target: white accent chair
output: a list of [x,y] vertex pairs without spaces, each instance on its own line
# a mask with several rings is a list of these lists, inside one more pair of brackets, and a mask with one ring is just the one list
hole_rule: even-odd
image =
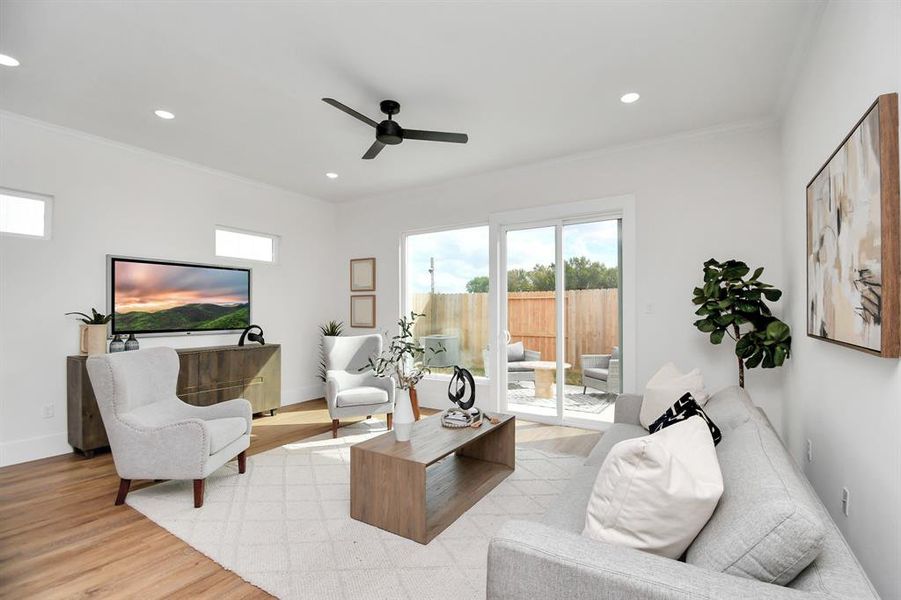
[[87,368],[110,444],[116,470],[120,478],[120,486],[115,505],[123,504],[133,479],[191,479],[194,483],[194,506],[203,506],[204,478],[237,456],[239,474],[246,470],[246,451],[249,446],[252,423],[251,403],[244,399],[235,399],[209,406],[196,406],[185,403],[175,395],[179,369],[179,357],[174,349],[161,347],[120,353],[91,356],[87,361]]
[[581,355],[580,360],[582,372],[583,393],[587,392],[588,386],[609,393],[616,394],[620,393],[621,379],[621,360],[619,347],[614,347],[611,354],[603,354]]
[[375,414],[387,414],[388,430],[392,428],[392,418],[395,400],[395,387],[393,379],[385,377],[377,377],[372,370],[367,368],[369,358],[382,352],[382,336],[377,333],[358,336],[330,336],[324,338],[324,347],[326,370],[326,397],[329,413],[332,420],[332,436],[336,437],[341,418],[370,417]]

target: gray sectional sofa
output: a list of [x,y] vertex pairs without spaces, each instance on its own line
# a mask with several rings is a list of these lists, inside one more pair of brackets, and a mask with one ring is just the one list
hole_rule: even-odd
[[[614,425],[607,431],[555,503],[550,506],[540,522],[513,520],[502,526],[489,547],[487,595],[488,599],[668,600],[692,598],[766,600],[826,600],[879,599],[873,587],[820,500],[788,454],[763,412],[753,406],[745,390],[734,386],[716,393],[704,409],[723,432],[723,440],[716,448],[726,489],[713,515],[679,562],[629,548],[611,545],[582,536],[586,509],[596,475],[610,448],[619,441],[649,434],[639,424],[640,396],[622,395],[616,401]],[[799,571],[815,555],[813,562]]]

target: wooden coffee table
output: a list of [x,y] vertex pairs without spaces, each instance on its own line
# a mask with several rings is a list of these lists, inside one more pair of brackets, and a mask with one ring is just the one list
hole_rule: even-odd
[[[554,398],[554,391],[555,374],[557,369],[557,365],[556,361],[524,361],[515,364],[522,367],[533,369],[535,373],[535,396],[539,398]],[[572,365],[564,362],[562,366],[565,369],[569,369]]]
[[513,416],[495,414],[501,422],[493,426],[486,420],[480,428],[451,429],[442,427],[439,414],[415,422],[409,442],[398,443],[391,431],[351,447],[351,517],[423,544],[428,543],[515,470],[515,420]]

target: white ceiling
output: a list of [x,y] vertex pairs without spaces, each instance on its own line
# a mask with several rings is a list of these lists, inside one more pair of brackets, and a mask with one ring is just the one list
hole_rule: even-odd
[[[0,68],[0,108],[331,200],[346,199],[718,124],[774,116],[805,26],[816,14],[816,5],[802,1],[566,2],[107,2],[2,0],[0,7],[0,51],[20,59],[20,68]],[[466,145],[410,141],[386,149],[373,161],[359,159],[373,140],[373,130],[319,100],[329,95],[379,121],[378,101],[391,97],[403,105],[397,121],[410,128],[468,132],[471,141]],[[643,95],[633,106],[619,103],[619,96],[634,89]],[[152,114],[157,107],[173,111],[177,119],[163,122]],[[323,175],[329,170],[341,174],[334,182]]]

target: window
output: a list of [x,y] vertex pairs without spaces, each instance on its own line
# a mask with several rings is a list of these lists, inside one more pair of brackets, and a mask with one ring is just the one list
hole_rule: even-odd
[[405,312],[414,311],[425,315],[418,320],[413,334],[423,346],[437,351],[427,351],[424,360],[434,373],[451,373],[454,364],[468,369],[476,376],[485,375],[485,360],[488,336],[489,227],[480,226],[407,235],[404,240],[405,290]]
[[256,233],[218,226],[215,231],[215,252],[216,256],[272,263],[277,262],[278,236],[261,233]]
[[6,235],[50,239],[50,220],[52,204],[52,197],[9,189],[0,188],[0,233]]

